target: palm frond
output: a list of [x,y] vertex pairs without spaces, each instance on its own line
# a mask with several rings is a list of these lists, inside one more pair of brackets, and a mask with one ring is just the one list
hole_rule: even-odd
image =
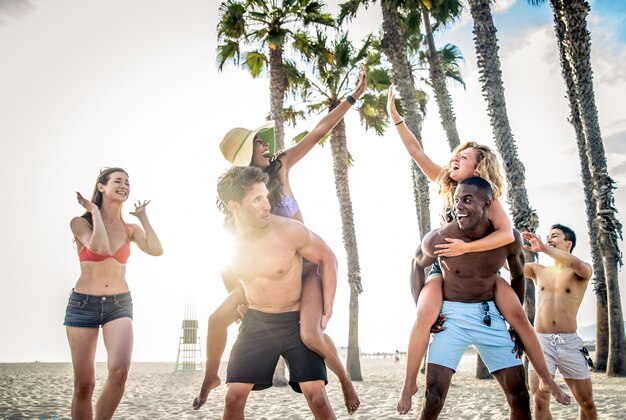
[[217,58],[216,56],[218,70],[222,72],[224,64],[229,60],[232,59],[236,65],[239,65],[239,53],[240,55],[239,47],[239,43],[236,41],[226,41],[217,47]]
[[250,73],[253,78],[257,78],[263,71],[267,66],[269,62],[265,54],[261,51],[250,51],[245,53],[244,58],[244,66]]
[[[340,11],[337,18],[339,24],[342,25],[346,19],[349,21],[356,16],[357,11],[359,6],[363,5],[366,10],[369,6],[370,0],[349,0],[340,4]],[[372,0],[372,4],[373,2],[376,0]]]
[[246,33],[245,15],[246,11],[243,5],[234,0],[230,0],[220,5],[220,15],[221,17],[217,27],[218,37],[224,37],[234,39],[238,39],[244,37]]

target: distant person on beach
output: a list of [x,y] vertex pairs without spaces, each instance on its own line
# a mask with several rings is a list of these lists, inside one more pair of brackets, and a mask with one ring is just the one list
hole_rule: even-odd
[[331,318],[336,286],[336,260],[334,254],[321,238],[309,231],[301,222],[272,214],[267,186],[269,176],[260,169],[252,166],[242,167],[232,167],[218,180],[218,196],[234,225],[234,254],[229,267],[241,282],[248,305],[239,330],[239,334],[230,354],[227,371],[228,389],[225,398],[224,419],[243,419],[246,401],[251,390],[261,390],[272,386],[273,374],[280,355],[286,359],[290,370],[290,385],[297,392],[303,393],[315,419],[335,419],[334,414],[325,390],[327,379],[324,361],[318,354],[305,346],[300,337],[300,301],[303,287],[302,272],[303,258],[317,265],[321,275],[324,304],[322,326]]
[[95,419],[111,419],[122,397],[131,361],[133,342],[133,304],[125,274],[130,251],[130,242],[134,242],[145,253],[156,256],[163,254],[161,244],[148,219],[146,208],[150,201],[137,202],[131,214],[139,219],[141,225],[125,223],[122,217],[122,208],[130,193],[129,175],[122,168],[106,168],[100,171],[90,202],[77,192],[78,203],[86,210],[82,216],[73,218],[70,224],[79,258],[81,271],[79,279],[70,294],[64,322],[70,347],[74,377],[74,389],[71,410],[72,419],[94,419],[91,400],[95,385],[95,369],[94,362],[100,326],[102,331],[107,354],[108,375],[96,403]]
[[[470,345],[475,346],[489,370],[497,379],[507,398],[512,419],[530,419],[529,397],[525,382],[525,373],[521,360],[512,352],[513,344],[505,323],[494,302],[494,288],[498,271],[507,260],[511,276],[511,283],[514,290],[524,290],[524,278],[523,273],[524,259],[521,236],[518,231],[513,231],[515,240],[511,243],[492,250],[451,257],[439,256],[443,279],[443,299],[442,313],[445,318],[445,330],[434,335],[429,348],[425,395],[419,419],[436,419],[442,410],[453,375],[466,348]],[[419,265],[425,267],[437,261],[437,245],[445,243],[451,238],[470,242],[482,238],[494,231],[489,214],[492,198],[492,191],[489,182],[479,177],[471,177],[459,182],[453,198],[456,220],[428,233],[422,243]]]
[[[365,69],[360,66],[358,83],[352,94],[319,121],[319,123],[294,146],[284,151],[275,152],[274,133],[274,123],[270,122],[255,130],[235,128],[227,132],[220,145],[221,152],[230,163],[237,166],[251,166],[261,168],[269,177],[268,187],[271,213],[303,222],[303,216],[290,185],[289,176],[291,168],[307,155],[310,150],[336,126],[365,91],[366,83]],[[303,285],[300,309],[301,335],[305,345],[323,357],[328,368],[336,374],[341,385],[346,409],[350,415],[358,409],[360,402],[353,384],[339,357],[334,342],[324,331],[326,324],[325,315],[329,309],[321,304],[325,301],[318,271],[314,264],[305,261],[302,274]],[[208,324],[205,377],[199,394],[193,403],[194,409],[199,409],[206,401],[211,390],[220,385],[221,381],[218,375],[219,364],[226,344],[227,334],[227,327],[240,317],[237,307],[247,304],[239,278],[227,267],[222,274],[225,285],[230,294],[219,308],[211,314]]]
[[[442,167],[432,161],[423,150],[416,138],[406,125],[396,108],[393,87],[390,87],[387,106],[388,112],[407,151],[428,179],[437,183],[444,203],[443,218],[446,224],[454,220],[453,208],[454,192],[459,182],[471,176],[479,176],[490,183],[493,195],[489,209],[489,220],[493,227],[493,231],[483,237],[471,241],[449,238],[436,246],[435,255],[442,257],[452,257],[496,249],[512,243],[514,239],[512,224],[499,199],[505,189],[497,157],[489,147],[472,142],[463,143],[455,149],[448,164]],[[422,249],[420,245],[417,249],[412,266],[411,291],[417,306],[417,316],[410,339],[407,355],[405,382],[396,408],[400,414],[406,414],[411,408],[413,395],[418,391],[417,376],[429,342],[430,333],[438,331],[438,327],[431,328],[437,319],[442,306],[442,276],[439,262],[435,261],[425,283],[423,269],[418,263]],[[519,357],[525,351],[530,362],[537,370],[538,376],[544,384],[541,388],[550,389],[559,403],[568,402],[569,398],[563,393],[549,373],[538,338],[522,306],[524,295],[524,283],[519,283],[518,287],[512,287],[498,275],[495,284],[495,302],[514,332],[519,338],[516,342]]]
[[400,355],[399,350],[396,349],[394,356],[394,360],[395,364],[398,364],[400,359]]
[[[535,282],[537,295],[535,327],[541,342],[550,372],[553,376],[558,368],[579,405],[579,419],[597,419],[596,407],[592,395],[592,386],[588,365],[592,363],[581,339],[577,334],[577,314],[592,274],[591,266],[571,254],[576,244],[576,233],[569,227],[560,224],[556,224],[551,227],[546,244],[535,234],[528,232],[522,232],[524,240],[530,244],[524,248],[535,253],[544,253],[554,260],[553,266],[546,266],[536,263],[527,263],[524,270],[525,276]],[[549,396],[539,388],[537,374],[530,366],[529,371],[529,384],[533,399],[535,419],[551,419]]]

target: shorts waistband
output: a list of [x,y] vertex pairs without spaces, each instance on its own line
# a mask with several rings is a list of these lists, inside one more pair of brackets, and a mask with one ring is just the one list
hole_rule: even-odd
[[555,346],[569,343],[579,339],[578,333],[541,333],[537,332],[537,336],[542,339],[549,341],[552,346]]
[[119,302],[127,301],[131,299],[131,295],[130,291],[125,293],[110,295],[93,295],[76,292],[73,288],[70,295],[77,300],[88,302]]
[[265,322],[291,322],[300,319],[300,311],[292,311],[286,312],[270,313],[257,310],[253,309],[248,309],[245,315]]
[[[443,307],[449,309],[453,309],[457,311],[474,312],[478,310],[482,311],[482,302],[476,302],[470,303],[453,301],[449,301],[443,300]],[[489,305],[489,310],[495,310],[496,306],[494,301],[486,301]]]

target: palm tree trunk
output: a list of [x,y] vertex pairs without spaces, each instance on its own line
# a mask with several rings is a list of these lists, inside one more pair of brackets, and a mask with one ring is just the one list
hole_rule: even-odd
[[599,247],[602,258],[606,284],[608,302],[609,348],[606,371],[608,376],[619,376],[626,375],[626,338],[624,334],[624,328],[618,279],[618,269],[623,265],[617,239],[622,238],[621,225],[615,214],[613,191],[616,187],[614,181],[609,177],[595,102],[595,95],[593,87],[593,75],[590,59],[591,42],[586,20],[590,5],[584,0],[574,0],[568,1],[552,0],[554,10],[562,13],[566,26],[565,54],[573,70],[574,80],[577,88],[581,119],[584,129],[593,190],[596,206],[598,237]]
[[518,230],[534,232],[538,225],[538,218],[535,211],[530,207],[525,184],[525,169],[517,154],[517,149],[508,118],[498,51],[496,33],[489,7],[489,0],[470,0],[469,2],[474,24],[475,46],[477,51],[480,80],[483,84],[482,91],[487,103],[487,107],[496,144],[502,158],[508,185],[507,199],[510,202],[514,225]]
[[331,148],[333,159],[333,166],[337,196],[339,201],[342,224],[342,229],[344,246],[347,256],[348,280],[351,289],[350,298],[349,331],[348,351],[346,365],[347,371],[353,381],[362,381],[360,362],[360,352],[358,338],[358,297],[362,290],[358,252],[354,222],[353,210],[350,193],[348,174],[348,155],[344,121],[342,120],[331,130]]
[[284,103],[284,99],[287,83],[286,71],[283,60],[283,52],[281,47],[276,49],[270,49],[269,59],[270,75],[270,90],[271,106],[270,110],[272,117],[275,122],[275,147],[276,151],[284,150],[284,117],[283,113]]
[[[530,206],[525,185],[525,169],[517,154],[517,149],[513,136],[507,114],[497,42],[496,31],[490,11],[490,0],[469,0],[470,10],[473,20],[473,31],[483,95],[487,102],[487,107],[497,147],[503,160],[508,186],[507,198],[511,206],[514,226],[521,231],[535,232],[538,225],[538,218],[535,211]],[[534,321],[535,300],[534,285],[528,278],[526,282],[525,309],[530,319]],[[536,261],[536,255],[530,254],[526,256],[526,261]]]
[[566,25],[563,14],[557,9],[558,5],[552,3],[554,14],[555,30],[559,52],[562,72],[569,101],[570,113],[570,122],[574,129],[578,148],[586,207],[587,221],[594,275],[593,280],[597,306],[596,317],[596,345],[594,367],[597,371],[606,371],[609,340],[607,290],[602,261],[599,253],[598,230],[595,222],[596,216],[596,207],[593,196],[592,180],[584,130],[581,118],[581,111],[579,107],[578,94],[574,81],[574,74],[565,54]]
[[420,2],[419,4],[424,24],[429,52],[428,56],[430,77],[442,124],[451,150],[454,150],[460,143],[459,135],[457,130],[456,119],[453,108],[452,101],[446,86],[445,76],[440,58],[434,42],[429,12]]
[[[392,76],[393,82],[400,94],[400,98],[405,112],[404,121],[422,146],[421,132],[422,119],[418,112],[419,107],[417,102],[411,68],[407,57],[405,37],[401,35],[397,8],[388,1],[381,1],[383,20],[383,29],[384,35],[381,43],[381,47],[392,66]],[[412,160],[412,172],[416,209],[421,239],[431,230],[430,219],[430,199],[428,181],[417,165]]]

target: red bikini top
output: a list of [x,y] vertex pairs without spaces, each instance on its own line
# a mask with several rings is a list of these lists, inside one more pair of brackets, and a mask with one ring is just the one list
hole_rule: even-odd
[[85,246],[79,254],[79,261],[82,262],[84,261],[101,262],[109,258],[113,258],[117,261],[122,264],[126,263],[129,257],[130,253],[130,239],[129,230],[125,222],[121,221],[123,222],[127,238],[126,242],[120,247],[114,255],[103,255],[95,253]]

